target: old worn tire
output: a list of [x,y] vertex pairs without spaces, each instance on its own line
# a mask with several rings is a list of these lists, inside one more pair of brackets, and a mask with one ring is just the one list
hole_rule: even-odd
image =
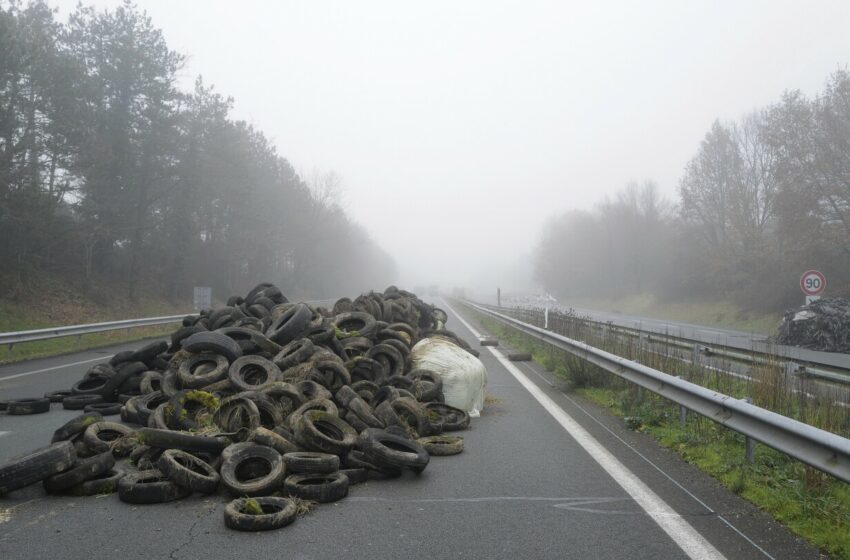
[[104,416],[120,415],[122,405],[119,403],[94,403],[84,406],[84,412],[97,412]]
[[79,434],[85,431],[86,428],[93,423],[103,421],[103,416],[99,413],[92,412],[85,413],[70,420],[54,432],[51,443],[70,439]]
[[159,469],[150,469],[141,471],[130,473],[121,478],[118,483],[118,494],[121,501],[136,504],[147,504],[168,502],[184,498],[190,495],[191,491],[174,484]]
[[227,374],[232,386],[241,391],[260,391],[274,383],[282,380],[282,372],[276,364],[258,355],[241,356],[230,364]]
[[517,352],[515,353],[509,353],[507,356],[508,360],[513,361],[531,361],[533,358],[531,354],[526,352]]
[[299,422],[294,428],[294,435],[298,444],[307,449],[337,455],[343,455],[353,448],[357,440],[357,432],[346,422],[342,419],[322,411],[312,410],[303,414]]
[[87,427],[83,435],[83,440],[87,448],[94,453],[104,453],[112,450],[112,443],[122,437],[132,434],[135,430],[125,425],[114,422],[104,421],[94,423]]
[[269,495],[279,488],[286,473],[284,461],[277,451],[269,447],[259,445],[249,442],[232,444],[225,452],[220,472],[222,483],[233,496],[264,496]]
[[103,396],[96,394],[74,394],[63,399],[62,404],[63,408],[69,410],[83,410],[86,405],[104,402]]
[[283,455],[283,459],[286,464],[288,471],[295,474],[304,474],[308,473],[317,474],[326,474],[335,472],[339,470],[340,464],[339,456],[326,453],[316,452],[291,452]]
[[288,437],[278,432],[260,426],[253,430],[245,440],[276,449],[282,456],[287,453],[300,451],[301,448],[295,443],[294,438]]
[[184,451],[193,452],[209,453],[215,455],[221,453],[228,445],[227,439],[220,437],[203,436],[185,432],[151,428],[140,428],[137,432],[137,437],[142,444],[163,449],[179,449]]
[[220,477],[218,473],[210,464],[196,456],[181,450],[169,449],[162,454],[157,461],[157,467],[171,482],[190,491],[208,494],[215,492],[220,481]]
[[443,431],[456,431],[468,429],[470,422],[470,418],[468,413],[461,409],[443,403],[431,402],[425,404],[426,415],[430,415],[435,414],[439,416],[438,422],[441,426]]
[[207,331],[193,334],[181,342],[183,349],[189,352],[197,354],[205,352],[222,355],[230,362],[232,362],[242,355],[242,350],[236,341],[225,335],[214,331]]
[[40,397],[42,398],[20,398],[7,400],[7,414],[12,415],[29,415],[49,412],[51,402],[49,398]]
[[307,327],[313,315],[312,310],[305,303],[299,303],[286,310],[281,316],[274,320],[265,333],[269,339],[281,345],[286,345],[300,335]]
[[349,480],[346,475],[337,472],[326,474],[295,474],[287,477],[284,483],[284,489],[291,496],[322,503],[334,502],[348,495]]
[[425,449],[415,441],[389,433],[383,430],[369,429],[362,432],[358,440],[358,446],[370,461],[378,465],[395,469],[407,468],[421,474],[428,464],[430,457]]
[[432,456],[446,456],[460,454],[464,448],[463,438],[457,436],[441,435],[436,436],[429,436],[417,439],[418,443]]
[[61,473],[56,474],[46,478],[42,482],[44,489],[49,493],[63,492],[86,481],[97,477],[111,470],[115,464],[115,459],[111,452],[105,452],[94,456],[80,460],[71,468]]
[[52,403],[61,403],[64,398],[72,395],[73,393],[69,390],[59,390],[57,391],[51,391],[44,394],[44,398],[46,398]]
[[369,470],[365,468],[349,468],[347,469],[340,469],[339,472],[347,477],[349,481],[349,486],[354,485],[368,481]]
[[127,474],[124,470],[112,469],[102,474],[90,479],[74,487],[70,488],[67,492],[72,495],[79,496],[92,496],[108,494],[116,492],[118,488],[118,482]]
[[190,356],[181,363],[177,369],[176,375],[183,387],[187,389],[196,389],[201,388],[224,379],[227,375],[230,364],[227,358],[223,354],[204,353]]
[[260,515],[246,512],[246,504],[250,498],[238,498],[230,502],[226,507],[224,513],[225,526],[231,529],[241,531],[262,531],[278,529],[290,525],[297,517],[297,508],[295,502],[288,498],[268,496],[253,498],[264,512]]
[[274,356],[273,361],[281,370],[285,370],[308,360],[315,350],[313,342],[306,338],[299,338],[287,344]]
[[76,460],[76,455],[73,443],[66,441],[62,441],[31,452],[26,455],[12,459],[0,464],[0,496],[15,490],[40,481],[50,476],[66,470],[72,467]]

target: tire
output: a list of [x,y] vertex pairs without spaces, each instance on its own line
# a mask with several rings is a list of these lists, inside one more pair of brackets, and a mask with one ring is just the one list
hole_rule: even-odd
[[426,450],[417,442],[377,429],[369,429],[362,432],[358,440],[358,446],[369,460],[377,465],[394,469],[408,468],[416,473],[420,473],[427,467],[430,457]]
[[368,480],[369,471],[365,468],[350,468],[348,469],[341,469],[339,472],[347,477],[349,481],[349,486],[354,485],[365,482]]
[[273,360],[276,365],[282,370],[284,370],[304,362],[308,360],[310,356],[314,353],[315,349],[313,342],[305,338],[301,338],[293,341],[283,347],[275,356]]
[[275,382],[265,387],[262,392],[274,402],[281,410],[283,414],[288,415],[304,403],[304,395],[298,390],[296,386],[286,382]]
[[184,451],[208,453],[218,455],[227,447],[228,443],[226,439],[219,437],[200,436],[186,432],[149,428],[140,428],[136,433],[139,441],[144,445],[165,449],[179,449]]
[[357,440],[357,433],[350,425],[340,418],[321,411],[312,410],[303,414],[299,422],[294,428],[294,435],[298,444],[307,449],[337,455],[343,455],[349,452],[354,446]]
[[115,366],[125,362],[131,361],[135,353],[136,352],[128,350],[126,351],[122,351],[117,353],[110,358],[108,362],[109,366]]
[[357,398],[353,399],[349,402],[349,412],[355,415],[365,424],[370,427],[379,428],[385,427],[385,424],[375,416],[372,410],[366,402],[358,396]]
[[308,411],[313,410],[321,410],[333,416],[339,416],[339,409],[331,400],[325,399],[315,399],[306,402],[290,414],[287,420],[289,428],[293,431],[300,421],[301,417]]
[[396,375],[402,375],[404,371],[405,362],[404,358],[397,349],[390,345],[381,343],[374,346],[367,352],[366,356],[371,359],[376,360],[384,366],[387,376],[392,377]]
[[261,425],[261,420],[260,411],[257,405],[253,400],[241,395],[235,395],[221,400],[220,406],[213,418],[214,423],[220,427],[223,431],[233,433],[244,429],[247,433],[255,429]]
[[72,395],[96,395],[102,397],[103,391],[109,380],[109,378],[98,375],[96,376],[81,379],[72,385],[71,389]]
[[457,436],[439,435],[437,436],[429,436],[417,439],[418,443],[432,456],[446,456],[460,454],[464,448],[463,438]]
[[232,386],[241,391],[260,391],[271,384],[282,380],[282,373],[278,366],[271,361],[257,355],[243,356],[232,362],[228,370],[227,374]]
[[350,386],[346,385],[340,388],[335,394],[334,397],[335,402],[340,406],[344,408],[348,408],[348,403],[352,400],[359,397],[358,393],[353,390]]
[[281,434],[263,427],[258,427],[249,434],[246,440],[275,449],[282,455],[288,453],[300,451],[300,447],[291,439]]
[[40,481],[50,476],[66,470],[72,467],[76,461],[76,454],[72,442],[63,441],[31,452],[25,455],[0,464],[0,496],[7,493]]
[[51,440],[51,444],[61,441],[68,440],[84,432],[87,427],[95,422],[99,422],[104,420],[100,413],[85,413],[72,419],[55,431]]
[[401,397],[391,402],[390,405],[402,421],[403,425],[411,427],[417,432],[418,436],[425,436],[430,435],[433,429],[423,408],[415,399],[408,397]]
[[509,353],[507,356],[508,360],[513,361],[532,361],[533,359],[532,354],[525,352],[518,352],[516,353]]
[[161,389],[162,374],[157,371],[147,371],[142,376],[140,382],[140,390],[142,394],[149,394],[157,392]]
[[207,352],[222,355],[231,363],[243,354],[236,341],[218,332],[207,331],[194,334],[182,341],[182,347],[189,352],[197,354]]
[[103,421],[94,423],[87,427],[83,435],[83,441],[88,449],[94,453],[103,453],[111,451],[114,442],[122,437],[132,434],[135,430],[122,424],[106,421]]
[[151,365],[155,358],[168,350],[168,344],[164,341],[155,341],[146,345],[134,352],[131,361],[135,361],[142,362],[149,366]]
[[354,311],[336,315],[333,320],[333,325],[336,330],[337,338],[344,339],[351,337],[359,337],[370,338],[376,333],[376,321],[375,317],[368,313]]
[[55,391],[48,392],[44,394],[44,398],[46,398],[52,403],[61,403],[64,398],[72,395],[73,393],[69,390],[61,390]]
[[389,401],[384,401],[375,408],[375,415],[386,427],[395,426],[403,428],[404,424],[401,418],[392,407],[391,402]]
[[230,363],[224,355],[218,354],[205,353],[191,356],[184,360],[177,369],[177,376],[183,388],[190,389],[198,389],[224,379],[227,375]]
[[493,338],[486,337],[480,339],[480,345],[484,347],[495,347],[499,346],[499,342],[497,339]]
[[442,403],[432,402],[425,404],[426,413],[429,417],[435,414],[439,416],[439,420],[434,421],[441,425],[443,431],[456,431],[468,429],[470,422],[470,418],[468,413],[464,410]]
[[169,449],[162,454],[157,461],[157,467],[171,482],[190,491],[205,494],[216,492],[220,479],[218,472],[207,462],[193,455],[181,450]]
[[104,416],[120,415],[122,406],[120,403],[95,403],[84,406],[84,412],[97,412]]
[[7,408],[6,410],[8,415],[29,415],[49,412],[51,402],[49,398],[29,398],[9,399],[7,402]]
[[[222,483],[233,496],[266,496],[271,494],[279,488],[286,474],[286,468],[283,460],[279,453],[274,449],[249,442],[230,445],[223,455],[223,460],[220,473]],[[254,472],[249,471],[256,468]]]
[[311,380],[302,380],[295,384],[296,387],[304,397],[305,402],[312,400],[331,399],[332,395],[325,387]]
[[259,505],[263,512],[262,514],[249,513],[246,508],[250,498],[239,498],[232,501],[226,506],[224,513],[225,526],[231,529],[241,531],[262,531],[278,529],[290,525],[297,517],[297,508],[295,502],[288,498],[268,496],[264,497],[253,498],[254,502]]
[[165,477],[163,473],[156,469],[151,469],[127,474],[118,481],[118,495],[120,500],[128,503],[141,504],[164,503],[184,498],[190,495],[191,491],[175,484]]
[[443,389],[443,382],[441,377],[438,373],[423,369],[418,369],[410,372],[405,376],[414,380],[414,389],[418,390],[420,396],[420,400],[424,402],[436,401],[442,393]]
[[377,410],[378,407],[384,402],[390,403],[394,400],[400,397],[398,390],[394,387],[389,385],[382,387],[374,393],[373,397],[369,402],[369,406],[373,409]]
[[402,472],[401,469],[386,467],[373,463],[362,451],[354,450],[345,457],[345,465],[348,469],[353,468],[362,468],[386,478],[394,478],[400,476]]
[[69,494],[77,496],[90,496],[110,494],[116,492],[118,488],[118,482],[127,474],[124,470],[112,469],[98,476],[84,482],[68,490]]
[[291,496],[322,503],[334,502],[348,496],[349,480],[345,474],[337,472],[328,474],[295,474],[287,477],[284,483],[284,489]]
[[348,386],[351,382],[350,374],[341,362],[336,360],[321,360],[314,363],[314,367],[320,374],[321,381],[315,380],[332,392],[336,391],[344,386]]
[[92,404],[101,403],[105,401],[101,395],[93,394],[86,394],[84,395],[77,394],[66,397],[62,401],[62,405],[65,410],[83,410],[87,405]]
[[212,394],[202,390],[181,390],[168,401],[168,408],[171,414],[166,416],[166,423],[172,427],[182,430],[192,430],[199,429],[204,420],[202,415],[206,414],[206,420],[210,422],[220,403],[219,399]]
[[338,471],[340,466],[340,460],[338,456],[326,453],[314,452],[291,452],[283,455],[283,459],[287,466],[287,470],[294,474],[328,474]]
[[56,493],[65,491],[86,481],[101,475],[111,470],[115,464],[115,459],[110,452],[105,452],[92,457],[80,460],[70,469],[61,473],[56,474],[46,478],[42,481],[44,488],[48,493]]
[[281,316],[274,320],[265,333],[268,338],[274,342],[281,345],[285,345],[297,338],[307,327],[311,319],[313,314],[310,308],[305,303],[298,303],[285,311]]
[[387,369],[382,363],[367,357],[361,357],[347,363],[346,366],[349,370],[351,374],[352,383],[363,381],[368,381],[380,386],[384,385],[387,378]]

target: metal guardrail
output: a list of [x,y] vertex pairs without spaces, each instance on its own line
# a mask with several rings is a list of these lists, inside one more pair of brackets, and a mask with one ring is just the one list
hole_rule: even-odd
[[[78,325],[66,326],[51,328],[24,331],[0,333],[0,346],[7,345],[10,349],[16,344],[63,337],[74,336],[124,329],[175,323],[181,321],[187,314],[178,315],[124,320]],[[305,303],[322,305],[336,300],[308,300]]]
[[846,482],[850,482],[850,440],[737,399],[714,391],[583,343],[526,323],[484,307],[467,301],[465,304],[541,341],[556,347],[680,405]]
[[[811,360],[804,360],[762,352],[754,348],[745,351],[737,347],[728,346],[718,343],[710,343],[686,337],[640,329],[597,320],[578,315],[576,318],[594,328],[609,332],[613,332],[640,339],[644,342],[656,342],[685,349],[693,352],[695,356],[701,355],[724,358],[733,361],[751,365],[776,363],[777,359],[781,359],[787,372],[799,375],[817,378],[844,385],[850,385],[850,373],[845,369]],[[542,319],[544,310],[534,308],[508,308],[482,304],[476,304],[494,311],[507,309],[525,314],[539,314]]]
[[53,328],[13,332],[0,333],[0,345],[8,345],[10,348],[16,344],[56,338],[96,333],[122,329],[168,324],[181,321],[187,314],[182,315],[135,319],[67,326]]

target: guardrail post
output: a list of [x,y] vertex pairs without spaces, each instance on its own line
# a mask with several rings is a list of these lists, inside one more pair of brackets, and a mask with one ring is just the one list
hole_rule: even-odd
[[[683,405],[679,404],[679,423],[682,428],[686,427],[687,419],[687,408]],[[682,379],[682,376],[676,376],[677,379]]]
[[82,334],[78,334],[76,337],[76,345],[78,349],[81,347],[81,342]]
[[699,365],[700,363],[700,347],[698,344],[694,344],[692,350],[692,364],[695,365]]
[[[754,464],[754,453],[755,441],[750,437],[745,435],[745,459],[748,464]],[[745,397],[741,400],[750,404],[754,403],[752,397]]]

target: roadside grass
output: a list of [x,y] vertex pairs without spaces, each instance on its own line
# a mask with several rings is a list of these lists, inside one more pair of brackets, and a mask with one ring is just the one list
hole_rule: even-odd
[[[567,389],[621,417],[628,428],[651,435],[663,446],[675,451],[685,460],[711,475],[727,488],[770,514],[778,521],[825,552],[840,558],[850,559],[850,485],[824,474],[764,445],[756,444],[753,464],[746,463],[744,437],[704,417],[690,413],[684,426],[679,425],[678,407],[654,394],[636,387],[579,359],[539,342],[470,309],[479,325],[514,348],[530,352],[535,360],[564,381]],[[723,383],[724,393],[746,391],[748,384],[727,379]]]
[[[101,306],[89,304],[84,300],[67,300],[53,298],[33,303],[23,303],[0,298],[0,332],[10,332],[116,320],[180,314],[187,311],[160,300],[146,299],[134,305],[119,305]],[[8,346],[0,346],[0,364],[5,364],[138,340],[170,334],[176,328],[176,324],[172,324],[120,330],[23,343],[15,346],[10,350]]]
[[593,310],[605,311],[708,326],[772,335],[776,334],[777,329],[782,320],[782,313],[768,313],[744,309],[732,302],[726,301],[660,301],[654,296],[645,294],[614,299],[598,298],[572,298],[560,302],[564,305]]

